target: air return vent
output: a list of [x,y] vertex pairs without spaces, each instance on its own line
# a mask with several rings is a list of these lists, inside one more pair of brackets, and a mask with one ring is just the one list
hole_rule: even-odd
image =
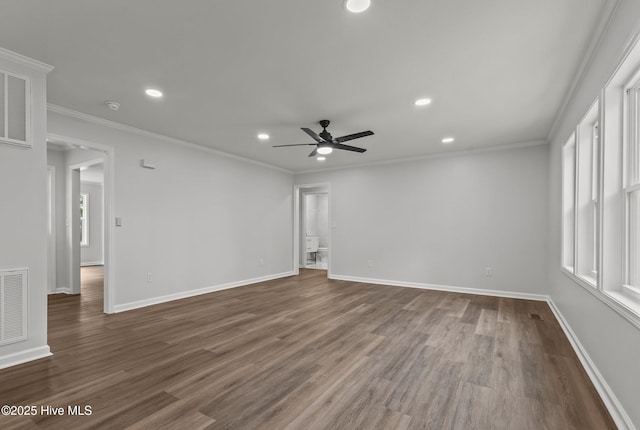
[[23,268],[22,270],[0,271],[0,345],[25,340],[27,337],[27,310],[26,306],[27,302],[28,270]]

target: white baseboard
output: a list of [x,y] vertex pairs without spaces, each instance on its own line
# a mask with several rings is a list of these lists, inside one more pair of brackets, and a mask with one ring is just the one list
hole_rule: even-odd
[[81,267],[94,266],[103,266],[104,264],[104,262],[102,261],[99,261],[95,262],[83,262],[79,265],[81,265]]
[[575,333],[551,298],[549,298],[548,303],[550,307],[577,355],[582,365],[586,371],[617,426],[621,430],[636,430],[635,426],[602,375],[599,371]]
[[464,287],[459,287],[442,285],[411,282],[368,278],[356,277],[331,274],[330,279],[341,280],[373,284],[386,285],[411,288],[442,291],[469,294],[484,295],[498,297],[513,298],[540,301],[546,301],[550,298],[545,295],[495,290],[479,289]]
[[15,353],[4,356],[0,356],[0,369],[6,368],[27,362],[47,357],[53,355],[50,351],[50,347],[48,345],[40,347],[29,349],[24,351],[20,351]]
[[293,272],[292,271],[271,275],[234,282],[193,290],[186,291],[177,293],[123,304],[114,305],[114,313],[117,313],[144,307],[176,300],[196,296],[222,290],[239,287],[262,282],[268,281],[285,277],[292,276]]
[[49,292],[49,294],[72,294],[71,291],[71,289],[67,287],[61,287],[52,292]]

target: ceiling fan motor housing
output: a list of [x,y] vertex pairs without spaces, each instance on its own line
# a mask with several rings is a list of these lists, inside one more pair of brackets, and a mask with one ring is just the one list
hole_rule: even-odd
[[332,135],[325,129],[329,126],[330,122],[329,120],[320,120],[319,123],[322,128],[323,126],[323,131],[319,133],[319,136],[325,140],[331,143],[333,139]]

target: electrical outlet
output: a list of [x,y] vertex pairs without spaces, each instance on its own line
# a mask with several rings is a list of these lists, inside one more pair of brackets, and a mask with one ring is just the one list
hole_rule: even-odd
[[370,259],[367,261],[367,265],[370,269],[371,268],[373,267],[373,263],[374,263],[372,259]]
[[262,258],[259,259],[259,264],[260,266],[264,266],[264,259]]
[[493,275],[492,268],[490,267],[486,267],[485,270],[485,276],[488,277],[492,277]]
[[152,272],[148,272],[147,275],[147,282],[149,283],[153,282],[153,277]]

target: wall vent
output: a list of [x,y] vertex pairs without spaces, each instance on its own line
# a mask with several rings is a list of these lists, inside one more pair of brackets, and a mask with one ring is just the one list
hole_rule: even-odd
[[27,339],[27,299],[28,277],[28,269],[18,270],[0,271],[0,345],[21,341]]

